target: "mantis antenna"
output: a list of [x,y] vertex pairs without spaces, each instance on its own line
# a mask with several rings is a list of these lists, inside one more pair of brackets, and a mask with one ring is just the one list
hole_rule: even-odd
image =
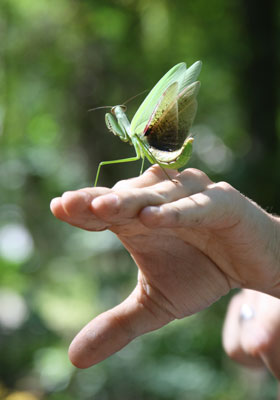
[[[125,105],[139,96],[143,94],[149,90],[147,89],[143,91],[132,97],[131,97],[122,104]],[[114,107],[112,106],[99,106],[101,107],[96,107],[88,110],[88,112],[94,111],[100,109],[104,109],[108,108],[111,109]]]

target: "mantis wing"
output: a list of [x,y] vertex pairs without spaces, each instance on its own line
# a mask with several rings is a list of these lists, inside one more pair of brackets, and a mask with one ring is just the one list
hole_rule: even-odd
[[158,150],[169,151],[169,152],[180,149],[188,136],[189,132],[197,110],[197,104],[196,97],[200,86],[200,82],[195,82],[185,88],[182,92],[177,95],[178,83],[175,82],[165,91],[161,99],[153,113],[144,131],[148,144]]
[[175,82],[178,82],[178,90],[180,94],[185,88],[196,80],[200,72],[202,63],[200,61],[196,61],[192,66],[187,69],[185,63],[178,64],[168,71],[155,86],[144,100],[137,111],[132,120],[131,125],[131,131],[141,135],[150,118],[151,114],[151,110],[155,109],[158,103],[159,99],[170,85]]
[[181,81],[180,79],[180,83],[179,92],[181,93],[186,87],[190,85],[196,81],[200,73],[202,65],[202,63],[201,61],[197,61],[186,70],[184,75],[183,75]]
[[191,156],[193,139],[189,137],[189,133],[197,108],[197,104],[196,97],[201,83],[197,81],[185,88],[182,92],[177,95],[175,100],[164,109],[166,103],[163,98],[176,89],[177,83],[174,83],[167,89],[152,116],[144,132],[145,137],[148,145],[147,157],[152,162],[153,160],[149,158],[149,153],[161,166],[178,169],[184,166]]
[[148,144],[160,150],[171,151],[178,147],[178,105],[177,101],[178,87],[179,87],[178,82],[173,82],[166,90],[161,97],[150,118],[141,136],[140,137],[144,135],[147,139]]
[[200,82],[196,81],[188,86],[179,94],[178,99],[178,142],[181,143],[189,136],[191,127],[196,114],[197,108],[197,95],[199,91],[200,87]]

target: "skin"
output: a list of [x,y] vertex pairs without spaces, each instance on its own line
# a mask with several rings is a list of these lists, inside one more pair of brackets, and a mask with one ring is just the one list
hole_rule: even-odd
[[[56,217],[72,225],[92,231],[110,230],[116,234],[130,253],[138,268],[138,281],[135,288],[128,298],[114,308],[98,316],[86,325],[73,341],[69,350],[70,359],[78,368],[86,368],[101,361],[120,349],[141,334],[160,328],[176,318],[183,318],[207,307],[234,288],[249,288],[280,298],[280,257],[279,253],[280,233],[279,219],[267,213],[228,184],[224,182],[214,183],[201,171],[193,169],[187,169],[182,172],[167,171],[174,181],[169,181],[156,164],[139,177],[117,183],[112,189],[104,188],[86,188],[76,191],[64,193],[62,197],[54,199],[51,204],[51,210]],[[225,324],[225,338],[229,329],[230,324]],[[236,344],[230,348],[237,349]]]
[[[261,367],[265,365],[275,376],[280,381],[280,349],[279,345],[280,329],[280,301],[279,299],[260,292],[245,289],[233,297],[229,305],[223,331],[223,345],[226,352],[232,359],[241,364],[248,367]],[[254,317],[248,320],[240,321],[240,310],[243,304],[250,305],[254,312]],[[279,391],[279,399],[280,397],[280,389]]]

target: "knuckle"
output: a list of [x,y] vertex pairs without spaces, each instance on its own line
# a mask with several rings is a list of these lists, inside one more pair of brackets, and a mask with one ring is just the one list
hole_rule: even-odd
[[113,189],[121,190],[126,189],[128,188],[128,184],[127,180],[120,180],[122,181],[118,181],[113,187]]
[[152,164],[145,172],[145,173],[149,171],[149,172],[153,171],[151,172],[160,172],[161,170],[160,166],[157,164]]
[[189,168],[185,169],[182,173],[182,175],[193,176],[191,177],[203,178],[207,176],[205,173],[198,169],[194,168]]
[[162,170],[158,164],[154,164],[150,166],[144,173],[145,174],[151,174],[155,176],[156,178],[160,179],[162,175]]
[[220,189],[225,192],[227,193],[231,193],[235,192],[235,189],[228,183],[224,181],[222,181],[215,184],[216,189],[217,188]]
[[220,203],[227,211],[230,206],[231,210],[231,211],[235,210],[238,205],[240,202],[240,196],[238,191],[228,183],[223,181],[222,181],[213,185],[212,189],[215,191],[216,196],[219,196],[220,202]]
[[203,183],[203,185],[208,185],[212,183],[212,182],[208,176],[202,171],[198,169],[194,168],[187,168],[189,169],[185,169],[181,174],[181,178],[183,178],[183,180],[191,180],[189,179]]

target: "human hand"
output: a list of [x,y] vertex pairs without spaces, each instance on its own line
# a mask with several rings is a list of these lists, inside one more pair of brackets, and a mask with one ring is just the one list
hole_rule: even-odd
[[[266,366],[279,381],[280,379],[280,349],[279,345],[280,329],[280,299],[259,292],[245,289],[233,297],[229,305],[223,331],[223,343],[226,353],[234,360],[243,365],[250,367],[260,367]],[[242,318],[242,308],[245,312],[245,316]],[[247,311],[247,319],[246,316],[246,309]]]
[[167,180],[158,166],[153,166],[140,177],[121,182],[111,189],[103,188],[90,188],[65,193],[62,198],[54,199],[51,206],[54,215],[68,223],[86,229],[95,231],[109,229],[116,233],[130,253],[138,266],[139,270],[137,286],[130,296],[120,305],[96,318],[86,326],[74,340],[70,348],[70,357],[73,363],[80,367],[87,367],[100,361],[121,348],[138,335],[159,328],[175,318],[180,318],[194,313],[208,306],[234,287],[251,287],[268,292],[279,279],[279,267],[275,260],[274,248],[276,220],[226,183],[215,184],[201,171],[188,169],[179,174],[173,170],[168,172],[178,183]]

